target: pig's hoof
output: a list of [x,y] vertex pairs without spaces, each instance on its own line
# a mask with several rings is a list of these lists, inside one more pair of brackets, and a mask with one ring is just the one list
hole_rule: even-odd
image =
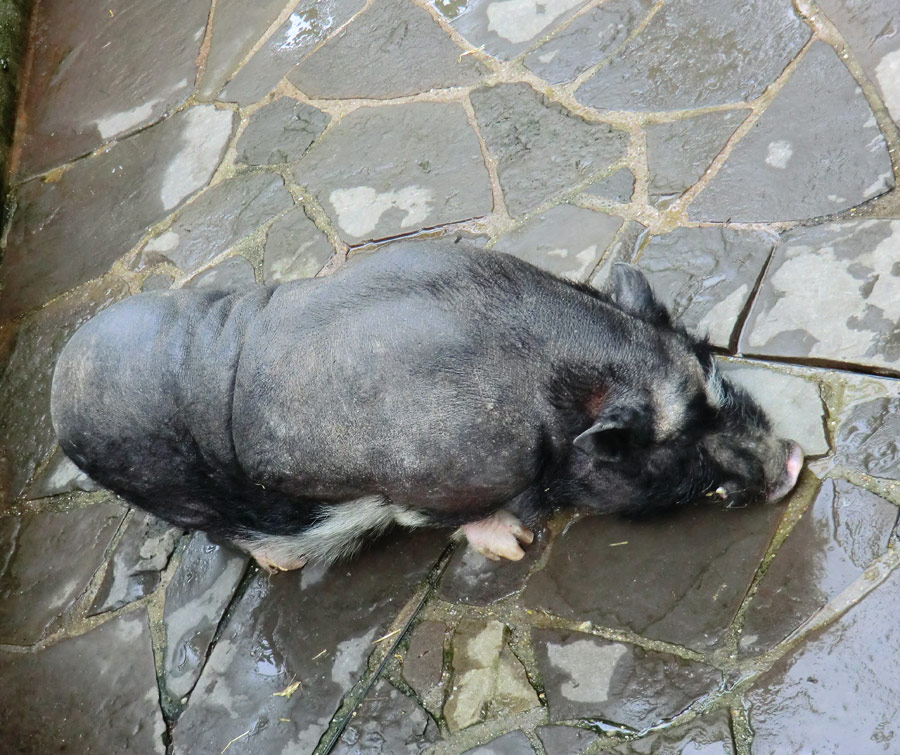
[[264,541],[254,545],[246,545],[242,546],[255,560],[259,566],[270,574],[302,568],[307,562],[308,558],[302,555],[279,553],[274,553],[272,548]]
[[507,559],[517,561],[523,558],[525,554],[519,543],[530,544],[534,539],[533,533],[528,529],[509,511],[500,510],[485,519],[465,525],[461,528],[471,546],[475,550],[491,560]]

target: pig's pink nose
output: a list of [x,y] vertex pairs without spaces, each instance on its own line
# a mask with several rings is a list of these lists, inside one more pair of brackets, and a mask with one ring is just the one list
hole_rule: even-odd
[[773,486],[767,497],[771,503],[780,499],[793,489],[797,482],[804,460],[804,456],[802,448],[796,442],[790,441],[786,441],[789,447],[784,471],[780,480]]

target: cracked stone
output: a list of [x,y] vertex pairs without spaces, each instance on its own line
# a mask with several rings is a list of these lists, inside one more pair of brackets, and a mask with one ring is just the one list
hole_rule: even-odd
[[815,42],[808,51],[791,77],[749,133],[738,143],[717,174],[688,209],[692,220],[751,222],[798,220],[837,213],[860,204],[893,188],[895,182],[888,148],[864,93],[833,49],[824,42]]
[[570,82],[589,69],[607,59],[628,37],[642,21],[654,4],[652,0],[611,0],[584,13],[551,39],[526,56],[524,60],[524,65],[550,84],[561,84]]
[[607,288],[612,265],[617,262],[622,262],[632,264],[638,252],[647,229],[645,226],[636,221],[626,221],[620,230],[608,253],[604,258],[590,279],[590,285],[602,291]]
[[194,533],[166,590],[164,623],[166,636],[164,688],[174,700],[181,699],[192,690],[201,673],[216,629],[246,569],[248,557],[238,551],[212,543],[204,533]]
[[760,95],[782,72],[810,37],[810,29],[796,17],[790,0],[749,0],[736,9],[731,0],[709,0],[705,2],[686,2],[663,6],[638,36],[614,59],[580,87],[577,98],[592,107],[616,110],[656,111],[681,110],[751,101]]
[[295,180],[310,188],[333,220],[341,236],[350,243],[391,236],[490,214],[493,203],[488,174],[483,162],[480,146],[461,106],[453,103],[418,102],[382,108],[361,108],[350,113],[325,136],[317,141],[295,169]]
[[370,691],[360,704],[332,752],[341,755],[419,755],[440,739],[439,729],[424,710],[420,708],[411,700],[385,681],[379,681]]
[[185,287],[204,287],[222,289],[245,289],[253,285],[256,281],[253,265],[245,258],[239,255],[235,255],[199,273],[185,283]]
[[554,195],[607,169],[625,155],[628,139],[626,133],[603,123],[589,123],[558,105],[549,103],[526,84],[502,84],[492,87],[473,91],[470,96],[482,136],[488,149],[497,160],[499,180],[510,213],[516,216],[540,204]]
[[65,751],[88,753],[132,752],[165,754],[163,739],[166,727],[159,705],[147,612],[143,609],[116,618],[81,636],[65,639],[37,653],[23,654],[0,653],[0,687],[17,705],[0,705],[0,728],[7,743],[18,753],[45,753]]
[[607,248],[611,244],[623,222],[623,218],[569,205],[559,205],[534,218],[520,228],[502,237],[495,245],[496,250],[510,253],[550,272],[583,282],[591,275]]
[[454,633],[452,644],[453,651],[451,691],[444,706],[443,715],[449,729],[454,732],[483,721],[523,712],[541,706],[535,690],[531,687],[523,666],[506,644],[507,627],[499,621],[468,620],[461,623]]
[[60,513],[27,514],[0,519],[0,553],[4,554],[0,585],[0,643],[30,645],[58,629],[63,618],[71,612],[74,603],[84,592],[94,574],[103,564],[106,550],[124,517],[126,509],[115,503],[104,503]]
[[256,166],[280,164],[295,161],[301,157],[329,123],[330,119],[328,115],[314,107],[287,97],[283,97],[261,108],[250,117],[248,124],[237,143],[237,162]]
[[426,10],[410,3],[398,3],[393,0],[376,0],[359,18],[310,55],[289,74],[287,79],[310,98],[346,99],[351,98],[388,99],[457,86],[473,85],[487,70],[471,56],[460,57],[461,50],[449,38]]
[[678,197],[701,178],[730,137],[750,112],[746,110],[730,110],[732,111],[710,113],[677,121],[649,124],[646,128],[649,174],[649,193],[651,202],[658,205],[665,205]]
[[898,508],[883,499],[844,480],[826,480],[813,505],[808,508],[774,558],[746,615],[740,647],[745,651],[758,652],[770,649],[861,575],[872,561],[887,550],[893,528],[898,518]]
[[61,448],[57,446],[53,452],[46,466],[25,492],[26,500],[35,500],[76,491],[93,492],[102,489],[97,484],[66,457]]
[[539,665],[542,670],[551,719],[555,721],[579,718],[601,719],[638,730],[663,721],[679,713],[696,700],[712,692],[721,681],[719,672],[703,664],[621,643],[610,642],[593,636],[568,631],[533,629],[532,634]]
[[635,179],[631,171],[626,168],[622,168],[609,177],[600,180],[586,189],[585,193],[620,203],[626,203],[630,201],[633,195]]
[[503,735],[483,745],[465,751],[462,755],[534,755],[534,750],[525,734],[520,731],[514,731]]
[[440,0],[432,0],[432,5],[449,19],[458,32],[475,47],[481,48],[493,56],[506,61],[514,58],[546,34],[572,16],[579,7],[586,4],[585,0],[515,0],[511,2],[500,0],[463,0],[459,2]]
[[680,228],[668,234],[653,237],[643,250],[637,264],[646,273],[656,293],[676,317],[691,331],[708,335],[712,344],[724,348],[730,347],[733,330],[744,311],[763,268],[778,238],[766,232],[715,228]]
[[273,35],[233,77],[217,99],[246,106],[259,100],[274,88],[280,80],[330,35],[339,29],[365,6],[365,0],[301,0],[288,18]]
[[[8,326],[10,354],[0,380],[0,511],[21,494],[39,465],[57,446],[50,418],[50,393],[53,370],[57,356],[76,329],[96,313],[128,293],[127,286],[119,278],[109,278],[92,283],[81,290],[56,301],[18,323]],[[40,491],[41,483],[46,483],[50,492],[57,482],[51,478],[58,469],[55,465],[35,481],[35,490]],[[65,480],[58,480],[64,488]],[[32,492],[30,497],[40,497]]]
[[596,733],[583,729],[567,726],[550,725],[536,728],[536,732],[548,755],[575,755],[582,752],[586,747],[596,741],[599,737]]
[[888,388],[894,392],[893,397],[885,397],[859,403],[848,409],[836,433],[836,452],[835,463],[851,469],[862,471],[876,478],[900,480],[900,400],[897,396],[897,385],[892,385]]
[[410,639],[408,650],[403,660],[402,673],[405,680],[421,699],[425,699],[440,683],[443,670],[443,648],[446,628],[443,623],[432,621],[424,621],[415,628]]
[[[0,303],[0,322],[40,305],[59,294],[107,272],[113,263],[137,244],[147,228],[162,220],[187,198],[206,185],[221,160],[232,130],[236,114],[209,106],[197,106],[175,114],[171,118],[114,145],[101,154],[76,162],[54,181],[30,180],[18,188],[18,204],[9,228],[9,240],[0,274],[4,294]],[[91,254],[73,254],[71,250],[91,250]]]
[[703,650],[716,646],[733,620],[784,512],[784,506],[758,506],[737,510],[697,505],[644,521],[610,516],[587,516],[570,525],[556,541],[547,566],[530,578],[523,595],[526,606],[578,621],[589,620],[595,625],[627,630],[643,636]]
[[182,531],[144,511],[135,510],[111,559],[108,563],[104,577],[88,614],[93,615],[114,610],[152,593],[160,583],[161,573],[166,567]]
[[222,182],[205,192],[182,210],[170,228],[148,242],[141,253],[141,262],[146,265],[169,261],[185,272],[193,272],[225,252],[272,218],[293,206],[293,200],[281,177],[276,173],[244,174]]
[[[88,153],[103,144],[159,120],[186,100],[192,91],[197,71],[196,60],[202,43],[210,0],[187,0],[174,5],[164,0],[109,0],[105,3],[80,6],[77,14],[66,4],[43,3],[36,7],[30,42],[33,60],[24,94],[19,176],[33,176]],[[92,219],[106,215],[91,214]]]
[[785,233],[776,250],[742,332],[739,349],[743,353],[769,356],[810,357],[896,370],[900,369],[900,298],[900,220],[835,222]]
[[801,752],[856,752],[862,747],[869,752],[890,752],[895,749],[900,718],[900,678],[892,661],[900,650],[900,626],[896,620],[900,610],[900,571],[895,570],[887,580],[835,623],[790,654],[776,662],[746,697],[749,704],[749,723],[754,733],[752,753]]
[[694,755],[734,755],[735,752],[728,713],[724,711],[719,712],[698,718],[685,725],[654,733],[642,738],[613,747],[609,752],[619,755],[675,755],[679,753]]
[[[376,541],[357,558],[328,567],[313,563],[298,571],[271,576],[259,574],[244,591],[207,662],[174,733],[174,753],[219,752],[235,737],[249,731],[242,746],[263,752],[313,752],[344,696],[366,671],[368,657],[380,646],[372,643],[385,635],[392,621],[439,556],[445,542],[444,533],[423,531],[412,535],[404,532]],[[276,695],[298,680],[301,684],[290,697]]]
[[279,283],[300,278],[310,278],[315,276],[335,253],[334,249],[328,239],[306,214],[302,207],[296,207],[271,225],[266,239],[263,266],[263,278],[266,282]]

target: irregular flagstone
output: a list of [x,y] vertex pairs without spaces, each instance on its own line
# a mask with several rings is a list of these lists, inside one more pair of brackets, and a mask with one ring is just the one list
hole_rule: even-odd
[[388,99],[438,89],[475,84],[487,70],[471,56],[460,57],[461,49],[454,44],[426,10],[410,3],[399,3],[394,0],[378,0],[346,28],[300,63],[288,76],[290,82],[311,98],[345,99],[350,98]]
[[636,729],[640,729],[672,717],[685,709],[696,700],[715,690],[721,680],[721,674],[713,668],[673,656],[574,632],[534,628],[532,634],[539,664],[542,671],[551,719],[555,721],[578,718],[600,719]]
[[146,264],[170,262],[186,272],[193,272],[224,252],[272,218],[293,206],[293,200],[280,175],[268,173],[240,175],[222,182],[205,192],[182,210],[170,228],[147,243],[141,254],[141,263]]
[[575,755],[582,752],[586,747],[596,741],[599,737],[596,733],[583,729],[567,726],[550,725],[536,728],[536,732],[548,755]]
[[223,289],[238,288],[245,289],[256,282],[253,265],[243,256],[235,255],[198,274],[185,283],[185,287],[205,287]]
[[24,95],[19,176],[33,176],[87,153],[115,138],[135,131],[165,116],[191,95],[197,71],[196,60],[202,43],[210,0],[185,0],[174,5],[166,0],[111,0],[79,6],[77,14],[66,3],[42,3],[37,7],[31,39],[33,61]]
[[[50,394],[53,370],[57,356],[76,329],[96,313],[128,293],[127,286],[119,278],[107,278],[88,285],[79,291],[60,299],[8,329],[14,336],[5,370],[0,377],[0,511],[20,495],[38,466],[56,448],[56,436],[52,427],[50,413]],[[54,465],[49,471],[51,479],[43,478],[48,484],[48,495],[53,489],[52,474],[60,468]],[[64,480],[60,480],[61,487],[67,487]],[[76,472],[70,479],[78,477]]]
[[477,90],[470,95],[482,136],[488,148],[497,160],[499,179],[509,211],[514,217],[534,207],[561,191],[604,171],[624,156],[629,141],[626,133],[603,123],[589,123],[558,105],[548,103],[526,84],[502,84],[489,88]]
[[334,254],[335,250],[325,235],[306,214],[302,207],[296,207],[270,226],[266,240],[263,264],[263,277],[266,282],[278,283],[296,279],[314,277]]
[[465,751],[462,755],[533,755],[534,750],[525,734],[520,731],[515,731],[503,735],[483,745]]
[[523,594],[525,605],[570,619],[592,621],[595,625],[631,631],[648,638],[663,640],[700,650],[715,647],[732,621],[783,514],[785,507],[761,505],[738,510],[726,510],[717,506],[696,505],[654,519],[632,521],[612,516],[588,516],[570,525],[556,542],[546,568],[531,577]]
[[257,110],[250,118],[247,126],[237,143],[237,162],[257,166],[291,162],[300,158],[330,122],[329,116],[314,107],[287,97],[283,97]]
[[33,500],[76,491],[93,492],[101,488],[94,482],[70,460],[66,457],[61,448],[57,446],[46,465],[25,492],[26,500]]
[[390,236],[488,214],[493,204],[488,173],[484,165],[479,144],[460,105],[422,102],[391,107],[361,108],[352,112],[315,144],[294,170],[295,180],[311,189],[330,215],[342,237],[350,243]]
[[287,20],[274,34],[233,77],[217,99],[247,105],[257,101],[273,89],[278,82],[297,64],[303,60],[315,47],[340,28],[365,6],[365,0],[301,0]]
[[402,673],[405,680],[421,699],[426,700],[436,688],[442,679],[444,641],[447,629],[444,624],[436,621],[424,621],[413,630],[407,652],[403,658]]
[[622,218],[568,205],[559,205],[536,217],[520,228],[502,237],[495,245],[496,250],[510,253],[551,272],[582,282],[588,278],[614,239],[623,222]]
[[892,661],[900,652],[900,571],[895,571],[884,583],[835,623],[794,652],[779,660],[746,697],[749,704],[749,722],[754,734],[750,752],[758,754],[793,752],[854,752],[889,753],[895,749],[900,718],[900,678]]
[[746,110],[730,110],[730,111],[710,113],[677,121],[649,124],[646,128],[648,159],[650,177],[648,189],[651,202],[657,204],[670,201],[679,196],[702,176],[730,137],[750,112]]
[[585,0],[486,0],[462,0],[447,2],[443,0],[430,0],[435,8],[451,20],[452,25],[474,46],[482,48],[495,57],[505,60],[512,59],[568,18],[581,6],[586,4]]
[[208,182],[219,163],[232,132],[235,114],[208,106],[197,106],[173,115],[170,119],[116,144],[102,154],[75,163],[53,182],[29,181],[18,189],[18,205],[10,223],[8,243],[0,274],[3,289],[0,304],[0,322],[37,306],[61,293],[106,272],[114,262],[136,244],[148,227],[158,222]]
[[21,654],[2,653],[0,657],[0,684],[8,700],[15,700],[17,704],[0,706],[0,730],[7,745],[18,753],[83,752],[111,753],[120,752],[165,754],[166,750],[163,740],[166,728],[159,704],[150,632],[146,610],[117,617],[84,635],[63,640],[37,653]]
[[540,703],[535,690],[531,687],[523,666],[506,644],[507,627],[499,621],[468,620],[461,623],[454,633],[452,644],[453,658],[450,692],[443,709],[443,715],[449,729],[454,732],[488,719],[495,719],[539,707]]
[[724,711],[719,712],[698,718],[686,725],[655,733],[640,739],[618,745],[608,751],[619,755],[674,755],[680,753],[695,755],[733,755],[735,751],[728,713]]
[[600,180],[586,189],[584,193],[621,203],[626,203],[630,201],[633,195],[635,179],[631,171],[626,168],[622,168],[610,176]]
[[900,510],[883,499],[844,480],[826,480],[816,500],[799,521],[771,563],[746,615],[740,647],[746,651],[757,652],[770,649],[857,578],[875,558],[886,551]]
[[825,431],[826,408],[822,399],[820,387],[815,381],[783,373],[766,366],[753,366],[719,360],[718,364],[721,372],[731,381],[745,388],[764,409],[772,422],[773,430],[778,437],[792,439],[801,445],[806,456],[815,456],[826,454],[830,448]]
[[103,563],[106,549],[126,514],[125,508],[115,503],[104,503],[60,513],[27,514],[0,519],[0,551],[4,554],[2,571],[0,575],[0,642],[21,645],[33,644],[59,627],[61,619],[70,611],[75,600],[83,594],[95,572]]
[[[271,577],[260,574],[249,584],[216,645],[174,731],[174,753],[221,752],[229,741],[247,731],[242,747],[261,752],[312,752],[344,696],[365,672],[367,659],[377,646],[372,643],[385,635],[390,624],[439,555],[446,536],[442,533],[423,531],[414,535],[405,532],[377,541],[360,556],[329,568],[313,564],[300,570]],[[296,682],[301,684],[291,695],[276,695]]]
[[652,0],[610,0],[578,17],[563,30],[525,57],[524,65],[551,84],[568,83],[592,67],[607,59],[622,44],[645,17],[654,4]]
[[263,34],[277,19],[288,0],[260,0],[250,3],[239,0],[217,0],[212,18],[211,40],[204,71],[197,85],[197,97],[202,100],[209,100],[216,94]]
[[888,147],[862,90],[832,48],[824,42],[816,42],[810,48],[791,77],[752,129],[737,145],[720,170],[689,208],[690,218],[698,220],[755,222],[798,220],[836,213],[860,204],[893,188],[895,183]]
[[167,565],[182,531],[144,511],[135,510],[127,525],[112,557],[107,564],[106,571],[96,596],[89,611],[90,616],[119,608],[153,592],[160,583],[161,573]]
[[419,755],[440,739],[439,729],[429,716],[411,700],[385,681],[379,681],[369,692],[358,707],[332,752],[341,755]]
[[172,275],[160,273],[154,273],[145,279],[142,286],[142,291],[148,291],[165,290],[170,289],[175,280]]
[[680,228],[668,234],[653,237],[644,248],[637,264],[646,273],[656,293],[674,315],[691,331],[708,335],[713,345],[729,348],[734,329],[754,290],[759,276],[777,241],[777,237],[763,231],[748,231],[725,228]]
[[879,398],[855,404],[844,413],[837,431],[835,443],[836,447],[835,464],[863,472],[878,478],[900,480],[900,397],[900,384],[887,385],[893,396]]
[[577,93],[579,100],[593,107],[617,110],[660,111],[698,108],[754,100],[780,75],[810,37],[810,29],[796,17],[790,0],[747,0],[737,11],[732,0],[709,0],[667,4],[653,17],[646,27],[619,55],[581,86]]
[[792,357],[811,357],[891,369],[900,369],[900,221],[852,221],[798,229],[784,235],[775,253],[742,332],[739,348],[743,353]]
[[591,285],[599,290],[606,290],[609,285],[609,277],[612,267],[616,262],[633,263],[647,228],[637,221],[626,221],[618,233],[614,242],[611,246],[609,252],[604,258],[589,281]]
[[246,570],[248,557],[238,551],[212,543],[204,533],[194,533],[166,590],[164,620],[166,639],[164,666],[164,688],[173,699],[179,700],[191,691],[200,675],[216,629]]

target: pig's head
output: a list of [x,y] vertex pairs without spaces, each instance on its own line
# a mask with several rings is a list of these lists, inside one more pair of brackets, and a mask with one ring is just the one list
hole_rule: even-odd
[[701,501],[740,507],[757,502],[779,500],[795,486],[803,463],[802,449],[794,441],[778,439],[766,414],[746,391],[720,375],[707,342],[693,337],[672,321],[668,311],[656,300],[644,275],[628,265],[615,265],[611,300],[627,314],[637,317],[656,331],[662,355],[646,355],[646,374],[640,388],[621,385],[608,391],[598,403],[593,424],[574,439],[571,461],[578,499],[592,508],[638,513]]

